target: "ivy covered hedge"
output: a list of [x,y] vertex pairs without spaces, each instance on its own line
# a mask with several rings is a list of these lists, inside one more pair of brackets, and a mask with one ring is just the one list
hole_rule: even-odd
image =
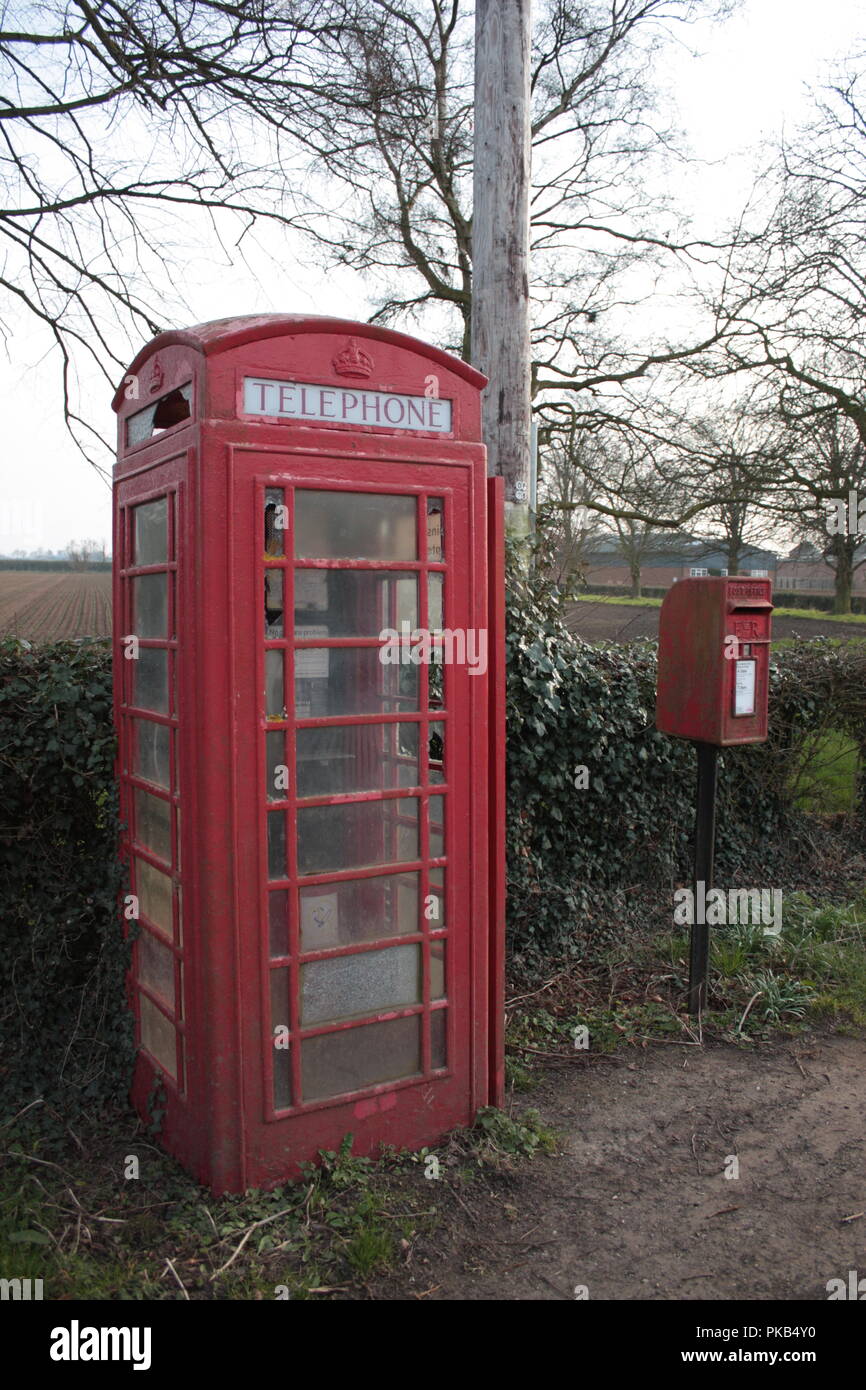
[[[123,1000],[129,947],[123,942],[116,905],[123,886],[116,857],[117,811],[113,767],[109,644],[62,642],[39,648],[8,638],[0,643],[0,764],[3,773],[0,836],[0,1097],[7,1112],[41,1096],[79,1105],[126,1094],[132,1054],[131,1025]],[[512,567],[508,611],[508,821],[509,933],[512,952],[533,965],[560,951],[583,952],[623,927],[616,905],[630,885],[656,883],[665,891],[688,877],[695,773],[693,748],[654,731],[655,650],[652,644],[591,647],[567,631],[553,587]],[[810,738],[832,727],[866,750],[866,645],[818,641],[783,650],[772,669],[771,738],[766,745],[726,752],[721,759],[717,865],[720,883],[744,866],[757,847],[764,864],[793,845],[803,818],[795,809],[792,775]]]
[[116,854],[117,814],[113,768],[110,653],[107,643],[80,644],[69,640],[40,648],[9,638],[0,642],[0,965],[0,1095],[5,1113],[40,1097],[62,1101],[67,1112],[88,1104],[98,1097],[125,1093],[133,1047],[131,1025],[123,1004],[128,951],[118,927],[117,900],[122,887]]

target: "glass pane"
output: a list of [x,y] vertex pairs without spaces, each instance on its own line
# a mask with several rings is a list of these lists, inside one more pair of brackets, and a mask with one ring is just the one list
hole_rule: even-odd
[[301,1007],[303,1025],[331,1022],[421,1002],[421,948],[417,945],[405,945],[378,951],[366,952],[308,964],[301,969]]
[[398,800],[379,801],[298,809],[298,869],[300,874],[320,873],[384,863],[416,860],[419,856],[417,813],[418,798],[402,798]]
[[[417,751],[418,725],[358,725],[303,729],[297,731],[297,763],[298,797],[304,797],[389,789],[419,785],[419,775]],[[401,730],[401,745],[398,753],[397,731]]]
[[154,417],[156,410],[155,403],[129,416],[126,422],[126,440],[128,448],[139,444],[151,437],[153,433]]
[[172,899],[172,879],[145,860],[135,857],[135,891],[139,899],[140,913],[156,926],[161,928],[169,938],[173,940]]
[[379,648],[334,649],[308,648],[295,652],[295,697],[297,718],[306,718],[410,711],[419,708],[419,667],[407,664],[382,664]]
[[284,602],[284,571],[280,568],[266,568],[264,579],[264,602],[265,636],[268,640],[281,639],[284,635],[283,610]]
[[282,649],[270,649],[265,652],[265,685],[266,717],[271,718],[286,718],[284,683],[284,657]]
[[307,887],[300,890],[300,927],[302,951],[309,952],[417,932],[419,880],[417,871]]
[[286,890],[275,890],[270,892],[268,896],[270,957],[273,958],[288,955],[289,951],[288,920],[288,894]]
[[270,975],[272,1055],[273,1079],[273,1104],[275,1109],[285,1109],[291,1105],[291,1073],[289,1039],[290,1015],[289,995],[290,973],[288,968],[271,970]]
[[175,389],[143,409],[128,417],[126,427],[127,445],[131,447],[161,433],[165,430],[190,418],[190,406],[192,391],[192,384],[188,383],[183,386]]
[[145,995],[139,994],[141,1036],[141,1043],[159,1063],[172,1078],[176,1078],[176,1036],[174,1026],[156,1006]]
[[428,705],[431,710],[437,710],[444,707],[444,694],[445,670],[441,658],[441,647],[434,647],[431,661],[428,667]]
[[399,633],[401,622],[408,622],[412,631],[418,626],[418,580],[414,574],[340,570],[314,570],[296,569],[295,574],[294,604],[296,624],[303,625],[319,614],[328,617],[320,635],[330,637],[378,637],[383,629],[393,629]]
[[138,963],[138,981],[155,993],[173,1010],[175,1005],[175,991],[174,958],[171,951],[146,930],[142,931],[137,941]]
[[429,573],[428,578],[428,626],[431,632],[436,632],[444,627],[444,575],[440,573]]
[[283,489],[267,489],[265,495],[264,534],[264,555],[269,558],[284,556],[284,536],[287,517]]
[[302,1084],[304,1100],[311,1100],[356,1090],[381,1082],[414,1075],[420,1071],[420,1016],[416,1016],[383,1022],[308,1039],[302,1043]]
[[290,1049],[286,1047],[275,1047],[273,1051],[273,1108],[277,1110],[288,1109],[292,1105],[291,1090],[291,1066]]
[[139,505],[133,508],[133,562],[137,567],[164,563],[168,560],[167,513],[167,498],[163,497],[154,501]]
[[435,1069],[444,1068],[447,1064],[446,1033],[447,1009],[439,1009],[431,1012],[430,1023],[431,1057],[431,1066]]
[[132,771],[143,779],[168,789],[170,784],[170,764],[169,755],[170,731],[167,726],[144,720],[133,720],[133,740]]
[[429,562],[442,563],[444,558],[444,503],[442,498],[427,498],[427,558]]
[[414,817],[406,812],[405,803],[396,802],[394,817],[396,844],[397,848],[396,859],[402,861],[412,860],[418,857],[419,851],[419,844],[418,827]]
[[287,1034],[290,1027],[290,1011],[289,992],[290,972],[288,968],[270,969],[271,1027],[271,1032],[276,1041],[280,1041],[280,1034]]
[[168,713],[168,652],[162,649],[140,647],[138,658],[129,663],[132,667],[133,685],[132,704],[137,707],[152,710],[159,713]]
[[132,595],[132,631],[141,638],[164,638],[168,636],[168,574],[164,572],[131,579]]
[[171,864],[171,804],[136,787],[134,791],[135,817],[135,838],[138,843],[154,852],[158,857]]
[[430,798],[429,805],[430,835],[429,858],[442,858],[445,852],[444,829],[444,796],[436,796]]
[[309,491],[299,490],[296,494],[295,557],[316,559],[351,558],[387,561],[417,560],[416,503],[414,497],[318,490]]
[[445,723],[437,721],[429,724],[428,767],[428,775],[430,783],[439,784],[445,782],[444,753]]
[[446,926],[445,868],[441,866],[430,867],[429,874],[428,890],[424,908],[424,916],[431,930],[437,930]]
[[446,944],[444,939],[436,939],[430,942],[430,1000],[437,1000],[445,997],[445,968]]
[[288,796],[288,767],[285,760],[285,735],[283,730],[266,733],[266,796],[269,801],[285,801]]
[[267,817],[268,835],[268,878],[272,880],[287,878],[285,812],[271,812]]
[[386,769],[392,785],[402,787],[418,786],[420,779],[419,754],[419,724],[402,722],[398,724],[384,726],[382,761],[384,774]]

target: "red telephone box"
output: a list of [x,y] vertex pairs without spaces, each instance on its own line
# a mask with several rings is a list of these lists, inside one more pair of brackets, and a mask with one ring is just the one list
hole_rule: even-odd
[[138,354],[114,400],[120,433],[115,486],[115,694],[124,842],[139,929],[130,984],[139,1044],[132,1099],[146,1115],[155,1081],[165,1086],[164,1145],[217,1193],[277,1183],[351,1132],[356,1152],[426,1145],[502,1096],[502,759],[503,751],[501,490],[487,481],[479,428],[482,376],[467,364],[408,336],[357,322],[267,314],[163,333]]

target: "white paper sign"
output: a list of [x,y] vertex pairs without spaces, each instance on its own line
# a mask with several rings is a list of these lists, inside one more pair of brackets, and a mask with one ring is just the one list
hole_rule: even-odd
[[295,569],[294,607],[308,611],[326,611],[328,607],[328,571]]
[[752,659],[736,660],[735,671],[734,696],[734,716],[754,715],[755,711],[756,679],[756,661]]
[[[301,649],[295,651],[295,679],[308,679],[327,678],[329,673],[329,648],[322,649]],[[316,626],[298,626],[295,630],[296,641],[326,640],[329,634],[327,626]]]

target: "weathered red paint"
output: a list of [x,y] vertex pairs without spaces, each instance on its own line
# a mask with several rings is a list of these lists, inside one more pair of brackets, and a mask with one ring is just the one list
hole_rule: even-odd
[[[722,747],[765,741],[767,737],[769,662],[772,605],[771,580],[746,576],[688,578],[677,583],[665,596],[660,610],[656,726],[661,732]],[[735,714],[735,682],[738,660],[755,662],[754,713]]]
[[[352,1132],[355,1152],[430,1144],[502,1094],[503,714],[500,487],[489,502],[479,418],[483,375],[453,357],[403,334],[351,321],[286,315],[224,320],[158,336],[137,355],[114,399],[119,431],[115,489],[115,693],[125,857],[132,862],[131,891],[139,897],[140,935],[131,983],[139,1045],[132,1099],[145,1115],[155,1081],[166,1090],[161,1141],[216,1193],[278,1183]],[[439,705],[427,666],[418,666],[418,709],[400,685],[388,686],[375,658],[358,686],[380,705],[343,714],[312,707],[332,698],[327,672],[380,646],[365,592],[375,594],[377,621],[418,592],[418,628],[428,627],[428,576],[443,575],[446,629],[488,631],[488,673],[472,676],[465,664],[442,668],[445,702]],[[337,493],[405,497],[417,528],[416,560],[317,557],[308,525],[293,553],[295,509],[332,508]],[[362,1006],[364,1023],[397,1024],[374,1045],[356,1016],[315,1018],[315,989],[301,1001],[300,967],[338,961],[354,980],[375,965],[371,952],[416,946],[421,988],[415,1001]],[[292,384],[281,397],[268,387],[261,400],[319,413],[317,420],[248,414],[244,378]],[[335,1075],[356,1074],[362,1055],[391,1077],[322,1095],[325,1054]],[[297,779],[311,763],[339,782],[338,756],[361,781],[347,790],[311,791]],[[271,799],[264,766],[271,735],[285,752],[289,786]],[[330,615],[340,585],[353,596],[347,607],[364,630],[337,636]],[[288,527],[275,542],[264,530],[265,491],[284,499]],[[298,859],[298,820],[307,826],[304,853],[346,854],[345,866],[314,869]],[[282,672],[285,714],[265,708],[266,668]],[[308,616],[292,629],[295,587],[307,610],[321,592],[329,625]],[[444,923],[430,925],[422,906],[436,909],[437,870],[444,869]],[[435,806],[444,808],[444,853],[438,853],[429,822]],[[362,933],[380,911],[388,948]],[[284,1014],[288,1048],[275,1049],[272,1022]],[[404,988],[413,970],[390,965],[391,988]],[[431,750],[432,723],[444,729],[444,761]],[[139,637],[139,661],[125,659],[123,637]],[[309,731],[310,758],[295,759],[296,737]],[[397,419],[425,420],[435,432],[393,427]],[[419,1065],[394,1077],[394,1058],[405,1055]],[[356,934],[338,943],[311,927],[316,926]],[[165,554],[160,550],[162,499],[167,503]],[[314,752],[335,737],[346,752]],[[366,421],[342,424],[338,406]],[[444,947],[444,987],[434,998]],[[300,890],[308,912],[301,942]],[[432,538],[444,523],[444,555]],[[134,554],[133,525],[144,539]],[[297,705],[291,690],[312,692]]]
[[[490,1105],[502,1106],[505,1094],[504,1040],[505,1018],[505,929],[506,895],[505,819],[506,677],[504,659],[492,663],[490,675],[490,788],[489,821],[491,841],[490,860],[490,1039]],[[501,652],[504,648],[505,618],[505,572],[504,477],[488,477],[489,621],[491,651]]]

